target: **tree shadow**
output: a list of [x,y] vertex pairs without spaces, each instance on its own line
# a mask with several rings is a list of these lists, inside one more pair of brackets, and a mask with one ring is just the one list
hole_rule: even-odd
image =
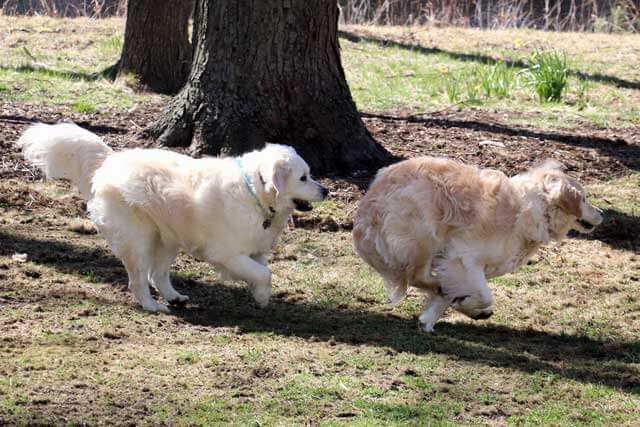
[[613,248],[625,250],[640,253],[640,217],[635,215],[630,215],[615,209],[608,208],[603,210],[604,218],[603,223],[596,228],[593,233],[587,234],[575,233],[571,233],[571,237],[589,240],[598,240]]
[[453,128],[459,128],[517,137],[523,137],[556,142],[577,147],[594,149],[607,156],[615,158],[628,168],[635,170],[640,170],[640,146],[631,144],[620,138],[608,138],[604,137],[565,133],[553,131],[541,131],[523,128],[506,126],[501,124],[472,120],[458,120],[445,118],[416,116],[411,115],[402,117],[381,114],[361,113],[361,117],[422,124],[430,127]]
[[[176,286],[180,291],[190,296],[192,303],[185,307],[175,307],[171,314],[190,324],[212,327],[232,326],[240,328],[241,332],[269,332],[280,335],[352,345],[366,345],[386,348],[390,353],[406,352],[418,355],[433,353],[446,355],[451,358],[472,363],[530,373],[542,372],[581,382],[609,386],[629,393],[640,394],[640,374],[634,364],[640,363],[640,341],[620,342],[607,342],[584,336],[557,334],[529,329],[515,329],[487,322],[451,324],[441,321],[437,326],[437,334],[427,335],[418,330],[417,323],[374,310],[355,310],[321,306],[292,300],[286,291],[276,291],[271,305],[262,311],[255,307],[245,286],[209,284],[177,276]],[[89,268],[97,274],[110,280],[126,282],[126,275],[118,260],[105,249],[87,250],[62,241],[52,240],[38,240],[0,231],[0,254],[7,255],[16,252],[26,252],[32,262],[49,266],[63,272],[82,275]]]
[[66,70],[62,70],[52,69],[44,66],[28,64],[22,64],[24,65],[14,66],[0,65],[0,71],[9,71],[21,73],[41,73],[51,77],[53,77],[71,80],[95,81],[103,77],[103,73],[89,73]]
[[[125,134],[129,133],[129,129],[121,128],[105,125],[94,125],[87,121],[75,121],[74,123],[89,131],[101,134]],[[60,121],[56,122],[44,120],[39,118],[14,115],[0,115],[0,123],[2,122],[16,124],[22,124],[26,125],[39,123],[52,124],[62,123]]]
[[[498,63],[503,63],[510,67],[525,69],[529,66],[526,62],[521,60],[501,59],[477,53],[467,53],[455,52],[433,47],[426,47],[404,43],[384,38],[367,35],[361,35],[353,32],[343,31],[339,31],[338,36],[354,43],[359,43],[363,41],[380,44],[383,47],[394,47],[415,52],[426,55],[436,54],[440,54],[448,56],[452,59],[462,61],[476,62],[490,65]],[[631,81],[612,76],[599,73],[592,74],[570,69],[569,74],[578,77],[582,79],[612,85],[620,88],[640,90],[640,81]]]

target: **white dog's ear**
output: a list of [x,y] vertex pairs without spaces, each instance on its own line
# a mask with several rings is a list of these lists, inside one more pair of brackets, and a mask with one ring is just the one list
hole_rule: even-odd
[[286,184],[288,180],[291,173],[291,168],[283,161],[279,161],[274,164],[272,176],[272,184],[276,191],[276,194],[280,194],[285,190]]

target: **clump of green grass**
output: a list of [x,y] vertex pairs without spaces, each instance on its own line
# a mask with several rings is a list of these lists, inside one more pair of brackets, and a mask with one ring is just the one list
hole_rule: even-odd
[[481,81],[481,86],[485,97],[488,98],[494,97],[500,99],[504,99],[510,97],[511,93],[515,86],[516,80],[516,74],[512,67],[508,67],[504,62],[499,62],[489,67],[479,68],[483,72],[479,74]]
[[448,101],[453,104],[459,102],[461,94],[461,80],[460,75],[447,72],[444,76],[444,80],[443,78],[445,92],[447,96]]
[[194,364],[200,360],[200,355],[197,351],[189,350],[182,350],[177,353],[176,358],[177,362],[184,365],[189,364]]
[[123,45],[123,37],[121,34],[117,34],[101,41],[98,45],[98,51],[105,55],[116,55],[120,53],[122,49]]
[[76,102],[74,102],[71,106],[72,110],[79,113],[90,114],[97,112],[97,106],[94,104],[88,101],[84,100],[80,100]]
[[526,79],[528,83],[534,90],[541,102],[557,102],[561,101],[563,93],[567,85],[569,70],[566,55],[555,51],[547,51],[535,50],[531,56],[529,66],[525,73]]
[[577,101],[576,103],[580,110],[582,110],[589,106],[590,98],[590,93],[593,86],[591,82],[585,79],[579,78],[577,81],[576,96],[577,94]]
[[457,72],[451,72],[447,69],[442,70],[444,77],[443,82],[444,86],[444,90],[450,103],[454,103],[463,102],[469,104],[479,104],[485,101],[493,98],[498,99],[503,99],[511,97],[513,91],[516,87],[516,74],[514,70],[501,61],[491,66],[481,65],[477,65],[468,69],[463,69]]

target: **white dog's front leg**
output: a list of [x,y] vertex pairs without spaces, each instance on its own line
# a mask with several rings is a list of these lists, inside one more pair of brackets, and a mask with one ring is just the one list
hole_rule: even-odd
[[264,266],[267,266],[269,258],[269,255],[264,253],[260,253],[251,256],[252,259]]
[[217,263],[219,263],[235,277],[237,277],[249,283],[251,287],[253,297],[259,307],[263,308],[268,305],[271,294],[271,271],[265,266],[248,256],[243,255],[239,255]]

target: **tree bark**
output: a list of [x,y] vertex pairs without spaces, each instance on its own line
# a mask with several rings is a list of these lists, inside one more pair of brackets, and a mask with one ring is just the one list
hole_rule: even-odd
[[189,19],[193,10],[193,0],[128,0],[124,43],[122,55],[117,65],[117,76],[121,77],[130,73],[134,74],[142,86],[154,92],[167,93],[177,93],[184,84],[189,74],[192,56],[192,50],[189,40]]
[[148,133],[165,146],[191,146],[192,154],[237,154],[261,147],[267,142],[281,143],[293,146],[307,161],[316,173],[345,172],[376,169],[388,161],[388,153],[372,139],[359,116],[347,85],[340,59],[337,35],[338,10],[336,0],[297,1],[293,0],[196,0],[194,37],[195,49],[191,72],[187,82],[163,116],[148,129]]

